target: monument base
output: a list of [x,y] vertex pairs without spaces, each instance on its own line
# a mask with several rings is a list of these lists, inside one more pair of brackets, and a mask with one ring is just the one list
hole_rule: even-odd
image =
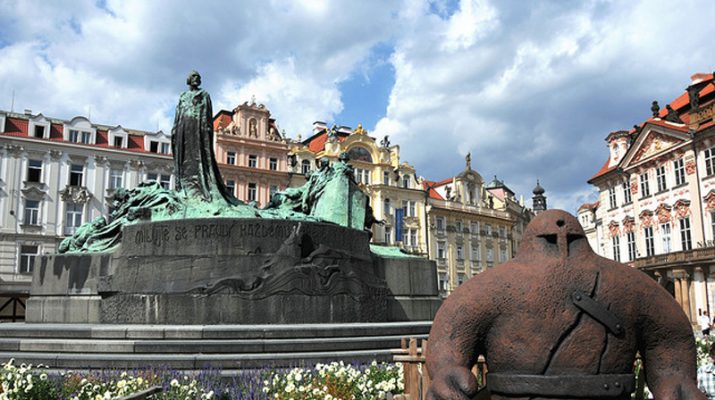
[[124,227],[122,246],[113,253],[68,254],[43,256],[37,261],[30,297],[27,302],[26,322],[42,323],[167,324],[284,324],[432,320],[440,304],[437,287],[436,267],[432,261],[415,257],[384,257],[370,252],[368,233],[331,224],[285,220],[224,218],[143,223]]

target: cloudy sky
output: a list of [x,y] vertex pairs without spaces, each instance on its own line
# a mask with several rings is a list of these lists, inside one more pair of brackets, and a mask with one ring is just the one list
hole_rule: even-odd
[[464,156],[471,151],[474,168],[488,181],[496,174],[518,193],[529,198],[537,178],[547,190],[549,206],[575,211],[582,202],[594,199],[594,189],[585,182],[608,158],[604,139],[610,131],[627,128],[647,118],[651,100],[671,101],[689,84],[691,74],[715,70],[715,8],[710,1],[601,1],[363,0],[359,1],[295,0],[192,1],[138,0],[58,1],[0,0],[0,110],[10,110],[14,96],[14,111],[27,109],[57,118],[90,115],[93,122],[145,130],[170,129],[175,103],[190,69],[201,71],[205,88],[211,92],[215,109],[230,109],[254,96],[266,104],[289,137],[307,137],[315,119],[354,127],[360,122],[378,139],[388,133],[393,144],[400,144],[402,159],[416,166],[418,174],[435,181],[457,174],[464,166]]

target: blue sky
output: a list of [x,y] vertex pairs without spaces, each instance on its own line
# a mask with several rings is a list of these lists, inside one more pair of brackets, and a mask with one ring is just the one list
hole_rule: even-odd
[[289,137],[307,137],[315,120],[352,126],[360,122],[378,139],[387,134],[401,149],[402,161],[410,162],[426,179],[439,180],[461,172],[466,154],[471,151],[474,168],[488,181],[496,174],[520,195],[529,198],[537,177],[546,189],[549,205],[573,212],[582,202],[594,200],[595,189],[586,183],[608,157],[604,139],[610,131],[627,128],[647,118],[652,99],[664,103],[680,95],[695,72],[712,72],[715,10],[710,1],[618,1],[422,0],[386,1],[270,0],[222,1],[114,0],[49,2],[0,0],[0,109],[9,110],[14,90],[16,112],[26,109],[65,119],[90,113],[93,122],[147,130],[170,129],[176,99],[185,86],[185,77],[192,68],[202,72],[205,87],[212,95],[215,109],[234,107],[254,96],[267,106]]

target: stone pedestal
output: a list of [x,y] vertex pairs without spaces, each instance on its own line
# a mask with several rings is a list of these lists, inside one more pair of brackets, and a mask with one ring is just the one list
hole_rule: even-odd
[[217,218],[144,223],[124,227],[121,247],[113,253],[74,254],[42,256],[36,262],[30,298],[27,303],[27,322],[37,322],[164,324],[273,324],[431,320],[439,304],[435,263],[421,258],[382,258],[370,252],[367,233],[331,224],[285,220]]

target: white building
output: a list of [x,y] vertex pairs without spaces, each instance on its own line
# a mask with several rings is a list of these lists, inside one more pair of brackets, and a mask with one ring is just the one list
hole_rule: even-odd
[[107,198],[112,196],[114,189],[119,187],[132,188],[145,180],[155,180],[167,187],[173,187],[173,162],[170,154],[170,136],[161,132],[147,132],[96,124],[83,117],[76,117],[70,120],[60,120],[27,111],[23,114],[0,111],[0,321],[24,318],[24,300],[29,292],[32,260],[39,254],[54,253],[59,242],[83,223],[107,213]]

